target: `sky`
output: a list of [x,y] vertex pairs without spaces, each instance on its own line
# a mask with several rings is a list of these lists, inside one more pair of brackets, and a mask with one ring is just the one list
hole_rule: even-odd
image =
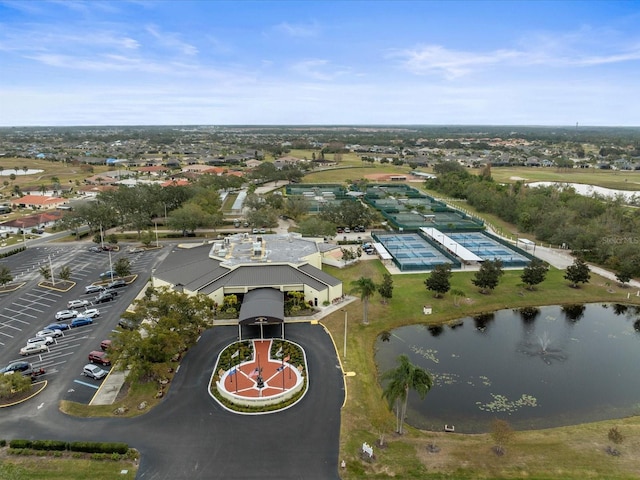
[[174,125],[557,125],[640,126],[640,0],[614,1],[348,1],[146,1],[0,0],[0,126]]

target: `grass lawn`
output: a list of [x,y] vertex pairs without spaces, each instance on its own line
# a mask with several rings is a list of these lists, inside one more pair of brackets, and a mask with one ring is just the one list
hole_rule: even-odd
[[76,458],[71,454],[64,457],[56,457],[48,456],[44,451],[41,456],[31,455],[12,455],[7,453],[9,448],[0,449],[0,477],[4,480],[75,480],[98,479],[104,480],[125,479],[135,479],[138,468],[137,462],[129,460],[93,460],[83,457],[87,455],[77,454],[80,458]]
[[[506,271],[497,289],[489,295],[481,295],[471,283],[472,272],[453,273],[452,286],[465,292],[466,297],[457,307],[449,294],[442,299],[435,299],[424,287],[425,274],[394,275],[394,298],[385,306],[377,295],[369,301],[369,326],[361,325],[362,307],[360,300],[346,306],[349,322],[347,357],[344,361],[345,372],[354,371],[356,376],[347,376],[347,399],[342,413],[340,459],[345,459],[347,467],[340,472],[343,479],[368,478],[449,478],[453,479],[502,478],[573,479],[596,478],[624,479],[640,477],[640,465],[635,459],[634,453],[640,445],[640,421],[638,417],[545,430],[516,432],[503,457],[496,456],[491,449],[494,444],[489,434],[469,435],[422,431],[409,427],[401,438],[394,433],[394,417],[383,400],[374,358],[374,343],[379,333],[403,325],[417,323],[443,323],[478,313],[524,306],[595,302],[627,302],[627,289],[611,286],[607,280],[592,274],[591,283],[579,289],[572,289],[562,277],[565,272],[553,269],[536,291],[526,291],[519,287],[521,271]],[[326,268],[327,272],[342,280],[346,291],[350,290],[350,282],[364,275],[379,283],[385,268],[377,260],[363,262],[345,269]],[[344,315],[339,311],[323,320],[338,346],[343,344]],[[608,429],[617,425],[625,437],[624,443],[617,448],[623,452],[620,457],[611,457],[603,451],[610,443],[607,438]],[[371,463],[360,458],[360,447],[364,441],[374,446],[376,457]],[[426,304],[433,306],[433,314],[425,318],[421,307]],[[427,446],[433,442],[441,449],[439,453],[428,453]],[[385,434],[386,447],[380,448],[377,442],[381,433]],[[639,305],[640,298],[632,296],[631,301]]]
[[[496,167],[491,169],[491,174],[495,181],[503,183],[514,183],[518,178],[524,179],[528,182],[541,181],[551,181],[576,183],[596,185],[608,188],[624,190],[640,190],[640,172],[636,171],[619,171],[590,169],[578,169],[560,170],[556,168],[528,167]],[[479,173],[479,168],[472,172]]]

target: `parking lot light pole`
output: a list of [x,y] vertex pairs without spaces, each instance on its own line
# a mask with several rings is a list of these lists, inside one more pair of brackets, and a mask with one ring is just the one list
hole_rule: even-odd
[[113,270],[112,261],[111,250],[109,250],[109,262],[110,268],[109,273],[111,278],[111,282],[113,282]]
[[344,312],[344,359],[346,359],[347,353],[347,325],[348,313],[346,309],[344,309],[340,310]]

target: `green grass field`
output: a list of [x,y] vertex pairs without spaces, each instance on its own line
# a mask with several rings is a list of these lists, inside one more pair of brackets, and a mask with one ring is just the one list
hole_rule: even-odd
[[[473,274],[469,272],[454,273],[451,286],[465,292],[467,298],[457,307],[450,295],[436,300],[424,287],[425,274],[394,275],[394,298],[386,305],[381,303],[379,296],[371,298],[369,312],[370,326],[361,325],[362,307],[360,300],[348,305],[347,357],[343,369],[356,375],[347,377],[347,399],[342,414],[340,456],[348,465],[341,473],[343,479],[372,478],[449,478],[453,479],[504,478],[576,479],[591,478],[639,478],[640,467],[633,454],[640,445],[640,417],[538,431],[516,432],[513,440],[507,447],[507,454],[500,458],[491,452],[493,444],[490,435],[467,435],[422,431],[411,428],[401,438],[394,433],[394,417],[383,400],[374,358],[374,343],[379,334],[402,325],[418,323],[444,323],[477,313],[528,306],[594,302],[627,302],[627,289],[619,288],[602,278],[594,275],[590,283],[579,289],[571,289],[563,278],[563,272],[553,269],[535,292],[520,288],[520,271],[507,271],[496,290],[489,295],[481,295],[470,281]],[[346,269],[327,268],[327,272],[342,280],[346,291],[350,290],[350,282],[362,276],[372,278],[377,284],[381,281],[384,268],[380,261],[365,261]],[[626,438],[619,449],[624,452],[621,457],[612,457],[603,452],[608,444],[607,433],[612,426],[618,426]],[[344,314],[337,311],[323,322],[331,333],[337,345],[343,345]],[[365,441],[374,446],[376,458],[372,463],[361,460],[358,449]],[[381,432],[386,433],[387,448],[377,448],[376,444]],[[437,454],[428,454],[426,446],[434,442],[442,450]],[[433,306],[433,314],[425,318],[421,307],[426,304]],[[632,296],[631,301],[639,303],[640,298]]]

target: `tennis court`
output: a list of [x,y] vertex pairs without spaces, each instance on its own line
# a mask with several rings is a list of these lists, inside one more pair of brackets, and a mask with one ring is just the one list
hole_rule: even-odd
[[432,270],[436,265],[444,263],[452,264],[453,268],[461,266],[444,254],[437,248],[416,233],[398,234],[377,234],[376,232],[375,237],[378,242],[382,244],[392,257],[394,262],[401,271],[424,270]]
[[461,245],[473,253],[485,260],[492,260],[497,259],[501,261],[504,266],[510,267],[523,266],[527,265],[531,261],[528,257],[490,237],[481,232],[473,232],[461,233],[449,232],[447,235],[453,240]]

